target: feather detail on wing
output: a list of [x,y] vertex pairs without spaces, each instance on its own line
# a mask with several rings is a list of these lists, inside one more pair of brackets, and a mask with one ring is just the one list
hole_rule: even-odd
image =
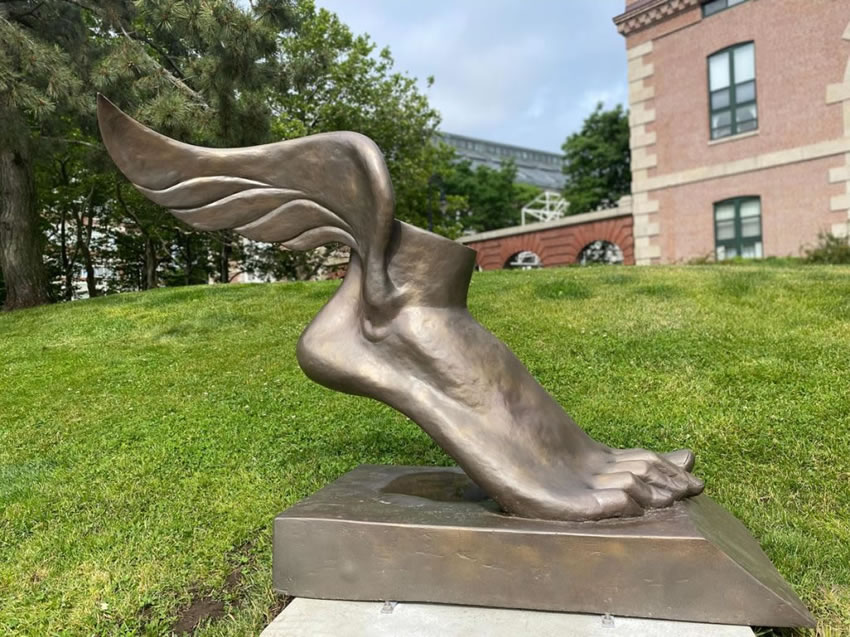
[[368,267],[383,269],[383,257],[392,231],[393,217],[393,194],[389,175],[379,149],[365,136],[349,132],[329,133],[254,147],[227,149],[205,148],[182,143],[164,136],[142,125],[123,113],[103,96],[98,97],[98,116],[103,140],[112,159],[139,191],[152,201],[170,209],[174,215],[189,225],[200,230],[230,229],[251,239],[281,243],[290,249],[304,250],[335,241],[347,244],[361,256]]

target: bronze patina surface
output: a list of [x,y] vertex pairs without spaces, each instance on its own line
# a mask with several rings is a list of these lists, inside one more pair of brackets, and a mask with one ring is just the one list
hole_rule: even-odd
[[169,139],[131,119],[101,96],[97,112],[105,146],[116,164],[140,192],[197,230],[232,230],[248,238],[303,251],[334,241],[351,247],[351,260],[343,284],[301,335],[295,354],[308,377],[330,388],[383,401],[418,424],[465,470],[363,467],[276,518],[274,585],[292,595],[359,600],[385,599],[601,613],[736,624],[811,625],[811,617],[741,524],[701,493],[704,484],[690,473],[695,457],[686,449],[662,455],[641,449],[613,449],[590,438],[531,375],[509,349],[470,315],[465,302],[476,255],[469,248],[394,219],[393,189],[382,153],[370,139],[352,132],[328,133],[256,147],[226,149],[202,148]]
[[327,387],[384,401],[421,426],[505,512],[533,518],[581,521],[642,515],[646,511],[665,507],[700,492],[704,484],[690,473],[695,457],[686,449],[663,455],[641,449],[613,449],[590,438],[532,376],[507,347],[473,318],[465,305],[476,253],[464,246],[394,219],[393,189],[383,155],[371,140],[354,132],[327,133],[262,146],[226,149],[204,148],[175,141],[146,128],[100,97],[98,115],[104,143],[116,164],[141,193],[197,230],[232,230],[251,239],[279,243],[292,250],[306,250],[334,241],[351,247],[351,261],[343,284],[303,333],[297,347],[298,362],[309,377]]
[[414,601],[591,613],[715,623],[775,626],[815,626],[812,617],[743,525],[704,494],[637,518],[587,522],[564,522],[507,516],[457,468],[392,467],[363,465],[276,517],[274,536],[274,587],[293,596],[330,599]]

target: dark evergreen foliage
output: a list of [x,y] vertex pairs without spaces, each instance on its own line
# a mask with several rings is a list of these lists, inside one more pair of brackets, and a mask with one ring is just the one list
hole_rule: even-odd
[[384,152],[395,185],[398,217],[424,226],[429,179],[447,165],[451,155],[431,142],[440,118],[417,88],[415,78],[395,72],[389,50],[378,51],[368,36],[356,36],[333,14],[315,7],[311,0],[258,0],[242,5],[230,0],[14,0],[0,3],[0,149],[9,156],[0,162],[0,181],[13,183],[0,195],[0,267],[4,272],[7,307],[19,307],[46,302],[50,288],[42,266],[46,263],[56,298],[64,299],[113,291],[229,280],[243,270],[257,274],[310,273],[313,256],[296,257],[267,246],[254,246],[228,233],[194,233],[139,196],[113,168],[100,143],[94,115],[95,95],[99,90],[144,124],[187,142],[218,147],[252,145],[332,130],[353,129],[373,137]]

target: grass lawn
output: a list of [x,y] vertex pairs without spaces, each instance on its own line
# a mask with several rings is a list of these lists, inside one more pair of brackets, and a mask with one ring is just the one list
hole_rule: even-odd
[[[35,635],[158,635],[193,625],[185,609],[213,613],[196,629],[195,635],[255,635],[273,617],[278,603],[271,590],[271,522],[275,514],[361,463],[446,464],[451,463],[417,426],[382,404],[329,391],[309,381],[298,368],[294,353],[297,336],[338,285],[326,283],[181,288],[117,296],[0,315],[0,633]],[[589,433],[611,445],[668,450],[688,446],[697,452],[696,473],[706,480],[708,493],[742,519],[819,620],[822,635],[850,634],[850,267],[691,267],[561,269],[477,274],[473,280],[469,304],[474,315],[506,342]]]

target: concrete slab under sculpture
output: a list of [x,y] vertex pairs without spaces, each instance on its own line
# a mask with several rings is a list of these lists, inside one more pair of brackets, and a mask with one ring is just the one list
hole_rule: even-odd
[[300,598],[292,601],[262,633],[260,637],[467,637],[479,635],[490,637],[517,637],[523,635],[538,637],[754,637],[754,632],[749,627],[659,620],[654,620],[534,611],[474,607],[451,605],[399,603],[389,613],[383,603],[320,600]]
[[[351,132],[330,133],[248,148],[218,149],[197,147],[172,140],[136,122],[99,95],[98,116],[104,143],[115,163],[139,191],[197,230],[232,230],[248,238],[279,243],[292,250],[304,250],[335,241],[351,247],[351,261],[343,284],[302,334],[296,352],[300,366],[310,378],[333,389],[377,399],[399,410],[421,426],[492,500],[492,506],[516,517],[501,517],[528,525],[599,520],[603,526],[618,518],[638,529],[659,515],[670,525],[682,511],[699,511],[703,500],[687,500],[703,491],[703,483],[690,473],[695,459],[689,449],[660,454],[641,449],[613,449],[590,438],[531,375],[509,349],[471,316],[465,302],[474,263],[473,250],[395,219],[392,184],[382,154],[372,140]],[[509,566],[517,573],[524,567],[519,553]],[[328,520],[316,520],[307,527],[325,530]],[[687,606],[699,616],[699,599],[693,598]],[[622,602],[629,613],[641,613],[638,605]],[[790,621],[779,612],[773,625]],[[290,514],[287,524],[304,527]],[[798,621],[811,623],[804,611]],[[661,583],[667,591],[676,580]],[[626,614],[621,608],[611,607],[610,612]],[[460,520],[472,521],[466,510]],[[662,551],[656,559],[668,564]],[[499,534],[503,541],[515,536]]]

